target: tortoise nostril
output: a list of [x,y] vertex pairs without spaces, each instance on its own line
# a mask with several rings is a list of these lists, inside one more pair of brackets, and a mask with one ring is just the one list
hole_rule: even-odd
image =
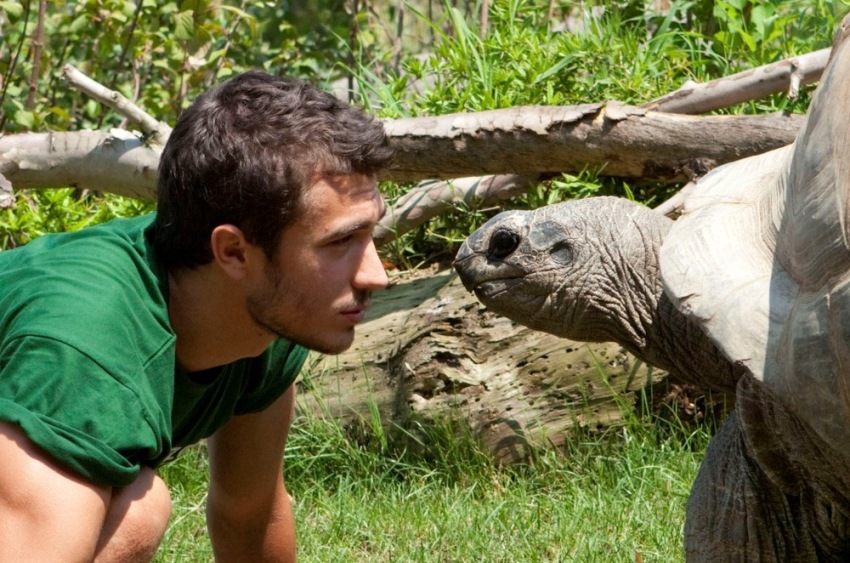
[[520,241],[519,235],[514,232],[506,230],[499,230],[492,236],[487,254],[489,258],[501,260],[513,253],[519,245]]

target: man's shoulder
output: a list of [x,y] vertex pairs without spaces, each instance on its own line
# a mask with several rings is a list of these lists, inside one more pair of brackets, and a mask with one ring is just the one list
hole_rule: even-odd
[[0,296],[12,294],[34,298],[55,296],[75,301],[92,299],[99,300],[109,297],[111,290],[119,293],[132,292],[135,286],[146,288],[150,282],[165,277],[160,272],[145,234],[152,221],[151,215],[130,219],[119,219],[70,233],[45,235],[20,248],[0,253]]
[[171,334],[167,313],[166,279],[158,270],[145,239],[145,233],[153,218],[149,216],[118,220],[65,235],[49,235],[11,253],[18,253],[0,264],[0,341],[20,335],[34,335],[58,338],[76,347],[84,347],[94,341],[110,342],[120,347],[138,339],[152,338],[151,346],[157,346]]

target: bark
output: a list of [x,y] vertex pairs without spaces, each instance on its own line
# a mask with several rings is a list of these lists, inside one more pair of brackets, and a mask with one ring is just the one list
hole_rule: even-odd
[[70,85],[104,105],[114,110],[140,129],[143,135],[147,138],[151,145],[160,147],[164,146],[171,132],[170,126],[150,116],[142,109],[127,99],[123,95],[100,84],[70,65],[65,65],[62,70],[62,76]]
[[802,121],[802,116],[776,114],[753,116],[688,116],[660,113],[611,102],[561,107],[525,107],[461,114],[402,119],[385,122],[396,151],[396,161],[382,178],[400,181],[507,173],[522,174],[577,172],[588,169],[599,170],[602,175],[671,182],[689,180],[720,164],[791,144]]
[[[84,131],[61,133],[30,133],[0,136],[0,202],[4,195],[3,176],[15,189],[28,188],[41,188],[76,187],[97,191],[105,191],[138,198],[151,198],[155,192],[159,157],[159,150],[146,145],[142,138],[123,130],[113,130],[112,132]],[[11,188],[6,187],[7,197],[11,192]]]
[[[400,199],[379,228],[378,240],[383,243],[419,225],[458,202],[486,204],[523,193],[542,173],[578,172],[587,168],[601,169],[601,174],[665,181],[692,179],[717,165],[790,143],[800,120],[794,116],[754,116],[694,118],[668,116],[613,102],[562,107],[522,107],[487,112],[387,121],[387,128],[398,153],[394,166],[381,178],[408,181],[429,180]],[[12,189],[72,186],[144,198],[154,198],[159,153],[171,130],[115,91],[102,86],[68,64],[61,75],[73,87],[118,112],[142,131],[142,138],[124,131],[27,134],[0,137],[0,207],[12,205]],[[448,178],[482,173],[499,175],[463,178],[441,183],[430,178]]]
[[649,102],[642,107],[656,111],[685,114],[693,114],[704,113],[746,102],[779,92],[786,91],[791,98],[796,98],[799,93],[799,87],[813,83],[819,80],[829,59],[831,50],[829,48],[788,59],[704,83],[689,82],[673,92]]
[[[401,181],[416,181],[433,177],[451,178],[498,173],[533,176],[549,172],[579,172],[588,168],[600,170],[600,174],[658,181],[678,181],[695,178],[718,165],[789,144],[793,139],[802,117],[781,115],[692,117],[657,113],[616,103],[561,107],[526,107],[484,112],[387,121],[387,128],[397,152],[395,163],[380,178]],[[30,133],[0,137],[0,175],[17,189],[71,186],[151,199],[155,191],[159,146],[125,131],[115,130],[111,132]],[[145,126],[155,142],[163,128],[149,123]],[[394,216],[419,215],[400,209]],[[499,185],[511,186],[511,180]]]
[[44,24],[47,8],[47,4],[46,0],[40,0],[39,3],[36,28],[31,42],[33,50],[32,60],[33,60],[29,83],[29,89],[25,107],[30,110],[34,109],[36,93],[38,89],[38,85],[41,67],[41,60],[44,43]]
[[637,390],[666,379],[666,374],[642,364],[614,343],[589,344],[579,343],[531,330],[488,311],[461,285],[453,271],[437,271],[423,278],[405,281],[377,294],[367,320],[359,327],[354,347],[340,356],[311,355],[298,391],[300,411],[333,417],[351,425],[364,421],[376,406],[385,426],[397,425],[414,430],[418,424],[430,425],[447,418],[465,423],[499,461],[512,462],[528,456],[530,446],[561,445],[578,428],[596,430],[622,421],[623,407],[633,404]]
[[505,200],[526,192],[533,184],[537,177],[514,175],[474,177],[443,181],[425,181],[399,198],[388,211],[375,230],[373,236],[377,245],[382,245],[419,226],[459,204],[482,206]]

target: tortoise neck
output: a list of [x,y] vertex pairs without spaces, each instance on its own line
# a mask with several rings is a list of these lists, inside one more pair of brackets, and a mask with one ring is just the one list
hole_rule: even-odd
[[738,379],[745,371],[743,367],[735,365],[727,358],[707,335],[698,323],[680,312],[675,305],[660,288],[655,310],[653,330],[647,331],[647,349],[653,352],[646,360],[687,382],[702,388],[708,387],[724,391],[734,391]]
[[697,322],[681,313],[664,291],[660,277],[659,253],[664,239],[673,222],[660,215],[655,219],[647,220],[642,224],[640,245],[628,247],[629,256],[623,256],[617,271],[607,273],[619,278],[626,290],[620,291],[614,308],[619,310],[612,320],[610,339],[618,342],[638,358],[699,387],[733,391],[743,369],[732,364],[708,337]]

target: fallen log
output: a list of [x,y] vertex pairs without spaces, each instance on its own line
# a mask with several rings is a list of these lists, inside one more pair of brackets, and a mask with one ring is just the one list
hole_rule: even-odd
[[[393,165],[379,179],[414,181],[429,178],[450,178],[498,173],[535,174],[550,172],[578,172],[592,168],[602,175],[671,182],[693,179],[718,165],[786,145],[792,141],[802,118],[796,115],[720,116],[700,117],[658,113],[616,103],[561,107],[524,107],[476,113],[386,121],[386,126],[397,155]],[[0,187],[8,199],[12,189],[62,187],[69,186],[142,198],[153,198],[160,148],[127,131],[82,131],[59,133],[27,133],[0,137],[0,177],[6,180]]]
[[572,106],[521,107],[481,112],[392,120],[385,123],[396,152],[395,162],[382,178],[403,181],[424,178],[451,178],[491,174],[523,174],[598,171],[600,175],[666,182],[690,180],[721,164],[784,146],[793,140],[802,121],[802,116],[777,114],[749,116],[689,116],[650,111],[616,102]]
[[298,387],[298,412],[332,417],[345,425],[370,424],[370,413],[378,412],[383,425],[414,429],[419,425],[437,424],[444,419],[460,420],[471,429],[484,447],[502,463],[525,459],[532,446],[561,445],[579,428],[592,431],[620,423],[641,389],[665,381],[667,374],[641,363],[617,345],[609,343],[590,344],[574,342],[531,330],[488,311],[464,289],[453,272],[443,270],[400,282],[377,294],[366,321],[359,327],[353,348],[338,356],[311,355]]
[[444,213],[452,207],[460,203],[472,207],[494,204],[527,192],[536,180],[538,176],[502,175],[489,175],[480,177],[459,178],[446,181],[428,180],[421,183],[396,200],[376,227],[373,234],[376,245],[380,246],[425,223],[432,218]]

